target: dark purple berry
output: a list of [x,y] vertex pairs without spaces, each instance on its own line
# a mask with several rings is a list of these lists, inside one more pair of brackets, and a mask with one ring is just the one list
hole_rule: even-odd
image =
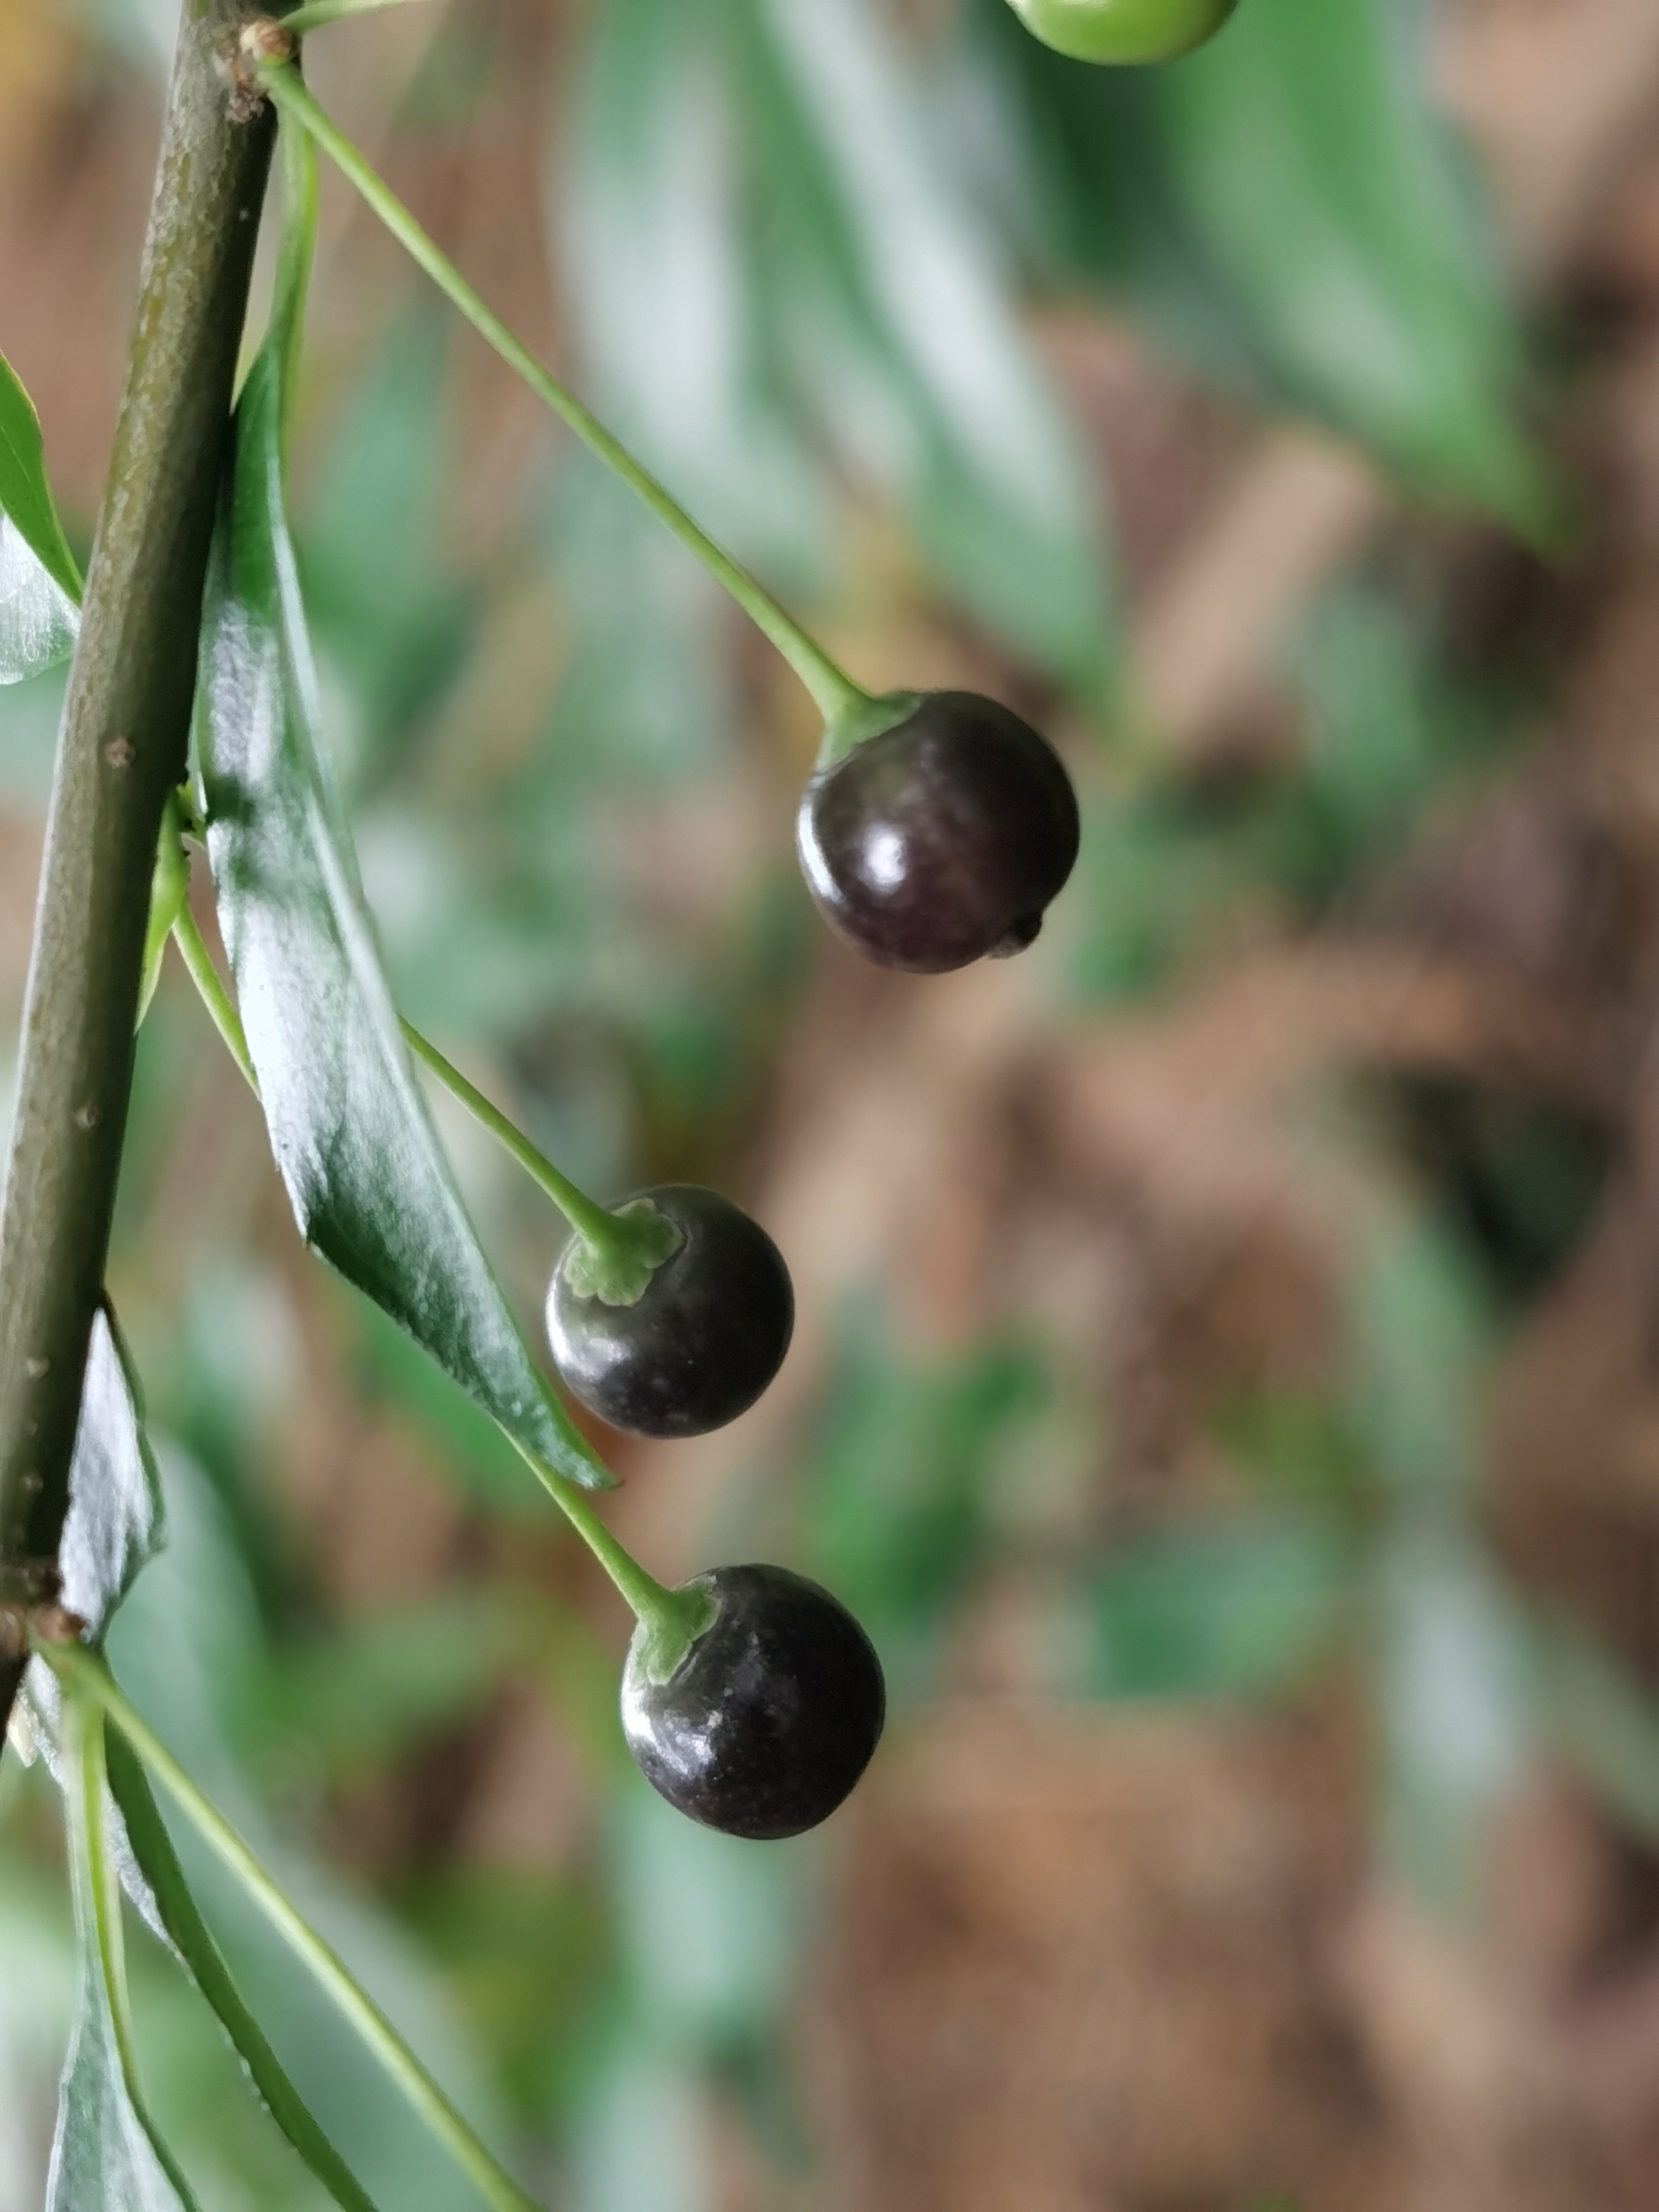
[[985,956],[1018,952],[1038,935],[1045,909],[1072,872],[1079,846],[1079,813],[1068,774],[1048,742],[1012,711],[977,694],[942,692],[923,695],[904,720],[859,744],[811,780],[797,817],[798,849],[808,887],[828,921],[854,948],[881,965],[921,972],[952,970]]
[[573,1238],[550,1284],[545,1316],[551,1352],[562,1378],[581,1404],[616,1428],[655,1437],[684,1438],[717,1429],[745,1411],[771,1383],[787,1351],[794,1322],[790,1275],[778,1248],[759,1225],[730,1201],[705,1188],[672,1184],[639,1194],[681,1232],[681,1241],[630,1304],[613,1304],[574,1287],[570,1274],[583,1249]]
[[647,1630],[636,1631],[624,1671],[620,1705],[629,1750],[652,1786],[678,1809],[705,1825],[746,1838],[781,1838],[817,1826],[844,1801],[866,1767],[882,1732],[886,1701],[880,1665],[870,1640],[850,1613],[818,1584],[777,1566],[750,1565],[718,1568],[684,1587],[708,1592],[720,1610],[665,1682],[652,1681],[645,1663]]

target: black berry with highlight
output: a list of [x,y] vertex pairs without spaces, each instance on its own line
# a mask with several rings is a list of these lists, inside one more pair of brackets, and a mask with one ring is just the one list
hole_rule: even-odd
[[750,1407],[773,1380],[788,1349],[793,1326],[793,1291],[786,1263],[774,1242],[751,1218],[714,1191],[672,1184],[641,1194],[681,1232],[680,1241],[631,1304],[613,1304],[577,1287],[582,1247],[574,1239],[552,1276],[545,1316],[550,1348],[561,1377],[580,1402],[616,1428],[654,1437],[688,1438],[722,1426]]
[[885,1710],[884,1684],[874,1648],[853,1615],[816,1583],[775,1565],[737,1565],[717,1569],[685,1587],[706,1591],[719,1607],[715,1616],[665,1682],[653,1681],[646,1663],[648,1634],[641,1628],[630,1648],[622,1687],[622,1715],[629,1750],[653,1789],[687,1816],[731,1835],[775,1839],[799,1833],[822,1822],[844,1801],[865,1770],[881,1735]]
[[1079,813],[1069,775],[1048,742],[1011,710],[977,694],[942,692],[924,695],[895,726],[862,741],[812,778],[796,817],[798,848],[806,882],[822,912],[842,936],[874,963],[902,969],[937,973],[1024,949],[1038,935],[1045,909],[1071,874],[1079,847]]

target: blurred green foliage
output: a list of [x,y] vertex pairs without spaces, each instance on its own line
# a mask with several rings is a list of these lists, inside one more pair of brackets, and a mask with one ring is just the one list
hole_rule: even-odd
[[[1407,495],[1542,529],[1553,494],[1525,426],[1533,398],[1473,179],[1425,97],[1419,9],[1385,0],[1249,0],[1212,51],[1156,76],[1087,71],[1033,45],[999,0],[942,10],[924,35],[872,0],[607,0],[590,10],[544,155],[546,204],[586,390],[681,495],[774,581],[835,615],[874,512],[902,538],[908,587],[1012,659],[1061,714],[1098,727],[1118,663],[1110,529],[1027,312],[1060,298],[1137,315],[1195,372],[1249,405],[1312,418],[1364,445]],[[271,1486],[269,1436],[305,1373],[290,1293],[243,1237],[172,1287],[134,1255],[168,1230],[155,1182],[210,1042],[165,990],[143,1042],[117,1261],[151,1297],[131,1315],[164,1457],[174,1539],[118,1624],[115,1664],[176,1753],[255,1839],[469,2111],[574,2212],[695,2212],[708,2203],[705,2100],[738,2112],[779,2175],[811,2162],[783,2033],[813,1922],[819,1847],[763,1856],[675,1820],[619,1758],[608,1718],[614,1655],[526,1575],[362,1616],[340,1613]],[[1399,1212],[1353,1255],[1339,1377],[1328,1391],[1240,1389],[1214,1413],[1224,1494],[1053,1550],[1030,1502],[1063,1399],[1060,1357],[1036,1333],[1006,1332],[945,1358],[907,1351],[872,1298],[848,1316],[789,1485],[794,1554],[865,1617],[892,1673],[897,1725],[936,1684],[987,1573],[1015,1556],[1053,1591],[1058,1689],[1103,1700],[1296,1698],[1333,1666],[1361,1678],[1378,1721],[1378,1844],[1405,1879],[1450,1911],[1477,1910],[1480,1820],[1534,1735],[1562,1744],[1634,1832],[1656,1832],[1659,1734],[1642,1694],[1580,1632],[1528,1620],[1492,1565],[1475,1498],[1479,1396],[1491,1350],[1581,1225],[1607,1164],[1595,1128],[1491,1098],[1391,1089],[1363,1119]],[[787,860],[788,790],[749,726],[755,704],[708,586],[586,459],[539,462],[486,555],[459,559],[448,537],[459,443],[447,326],[422,305],[368,346],[336,405],[307,416],[297,529],[331,741],[392,971],[410,1018],[511,1079],[536,1141],[594,1188],[719,1168],[740,1145],[811,969],[812,927]],[[1261,921],[1309,927],[1354,912],[1415,831],[1514,760],[1522,724],[1499,671],[1452,666],[1433,611],[1385,563],[1328,593],[1285,641],[1281,672],[1302,740],[1285,761],[1204,783],[1081,766],[1089,827],[1065,923],[1075,1001],[1086,1010],[1174,992]],[[544,1873],[419,1860],[345,1876],[325,1863],[339,1811],[480,1729],[527,1683],[567,1723],[592,1833]],[[0,1766],[0,2199],[42,2164],[27,2116],[48,2103],[66,2032],[72,1957],[50,1792]],[[283,2057],[383,2203],[423,2212],[468,2201],[349,2039],[181,1835],[215,1926]],[[137,1932],[132,1968],[154,2100],[206,2203],[302,2211],[317,2195],[257,2112],[204,2010]],[[492,1558],[535,1553],[549,1510],[482,1417],[370,1307],[330,1290],[323,1303],[363,1407],[406,1425]],[[687,911],[644,897],[628,835],[656,805],[763,786],[772,859],[726,867]],[[521,1304],[544,1279],[557,1231],[458,1142],[466,1194]],[[413,84],[404,122],[485,129],[500,55],[473,22]],[[60,677],[0,693],[0,803],[24,816],[42,804]],[[112,0],[98,16],[112,52],[155,56],[160,10]],[[496,667],[507,620],[529,611],[556,648]],[[1091,1407],[1093,1459],[1110,1457],[1109,1408]]]
[[1212,1516],[1188,1533],[1173,1529],[1124,1547],[1098,1573],[1090,1591],[1093,1637],[1084,1683],[1096,1694],[1121,1699],[1256,1698],[1283,1692],[1308,1679],[1328,1650],[1354,1578],[1354,1560],[1336,1531],[1313,1517],[1261,1513],[1245,1517]]
[[1074,981],[1085,999],[1130,1002],[1170,988],[1267,923],[1331,924],[1362,908],[1425,822],[1474,799],[1517,757],[1521,718],[1504,684],[1487,676],[1477,683],[1449,666],[1431,622],[1418,613],[1405,589],[1380,577],[1349,581],[1326,593],[1307,611],[1286,647],[1284,672],[1304,740],[1285,762],[1199,783],[1153,775],[1126,797],[1102,796],[1091,819],[1079,866],[1090,890],[1074,938]]
[[1547,477],[1514,412],[1527,390],[1523,356],[1496,279],[1494,252],[1466,165],[1424,102],[1425,10],[1375,0],[1255,0],[1208,48],[1171,70],[1116,72],[1076,68],[1027,38],[997,0],[974,0],[971,32],[996,58],[991,76],[1026,190],[1012,198],[1029,252],[1055,280],[1121,288],[1206,374],[1230,375],[1257,396],[1314,412],[1369,445],[1412,486],[1431,496],[1479,501],[1524,529],[1544,525],[1553,504]]
[[806,1543],[814,1568],[860,1618],[880,1653],[891,1692],[902,1697],[925,1689],[937,1665],[939,1640],[968,1597],[1006,1518],[997,1497],[1030,1470],[1036,1423],[1047,1408],[1050,1389],[1042,1358],[1028,1346],[995,1343],[962,1358],[928,1367],[896,1356],[878,1308],[866,1302],[846,1317],[836,1367],[825,1393],[817,1436],[810,1441],[802,1469]]

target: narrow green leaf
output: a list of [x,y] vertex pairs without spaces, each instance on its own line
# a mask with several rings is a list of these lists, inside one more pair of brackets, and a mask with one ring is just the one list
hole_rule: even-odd
[[137,1019],[142,1025],[158,984],[167,940],[185,905],[189,895],[190,872],[188,858],[184,847],[177,795],[169,798],[162,820],[153,874],[150,908],[147,927]]
[[574,174],[550,176],[549,214],[564,232],[565,261],[591,371],[621,434],[635,441],[685,501],[740,554],[804,580],[817,567],[828,530],[824,483],[807,453],[768,353],[755,256],[746,250],[741,87],[733,78],[730,10],[705,0],[610,0],[592,15],[574,143]]
[[134,1854],[156,1900],[167,1936],[245,2064],[253,2087],[290,2143],[344,2212],[375,2212],[373,2204],[295,2089],[243,1997],[193,1898],[142,1767],[125,1741],[118,1734],[108,1740],[109,1783]]
[[[86,1641],[100,1649],[110,1623],[140,1570],[165,1541],[165,1521],[159,1479],[147,1438],[135,1373],[106,1300],[94,1318],[70,1481],[70,1504],[59,1547],[62,1603],[86,1623]],[[76,1785],[64,1765],[63,1696],[52,1668],[37,1657],[28,1667],[12,1718],[12,1735],[26,1759],[40,1753],[67,1800]],[[118,1814],[106,1804],[102,1847],[135,1907],[158,1937],[166,1940],[162,1917]]]
[[[108,1623],[142,1567],[165,1541],[165,1520],[159,1477],[144,1430],[137,1377],[107,1302],[94,1316],[70,1475],[70,1503],[58,1553],[64,1604],[88,1623],[89,1640],[100,1644]],[[46,1674],[37,1663],[35,1680]]]
[[1351,1369],[1350,1401],[1354,1426],[1377,1478],[1400,1502],[1451,1503],[1468,1497],[1477,1467],[1480,1364],[1487,1340],[1489,1321],[1480,1282],[1456,1241],[1432,1222],[1409,1216],[1382,1226],[1369,1237],[1346,1285]]
[[317,684],[283,495],[286,404],[295,373],[315,203],[308,143],[287,133],[290,187],[283,261],[269,332],[237,404],[234,465],[225,484],[204,600],[198,726],[210,854],[225,940],[276,1159],[307,1243],[379,1304],[536,1460],[589,1488],[609,1480],[547,1387],[521,1336],[468,1218],[410,1066],[361,884],[349,827],[324,755]]
[[[137,1382],[106,1301],[94,1317],[70,1480],[70,1503],[59,1547],[62,1603],[86,1623],[86,1641],[100,1648],[111,1620],[142,1565],[161,1548],[166,1528],[159,1481],[144,1431]],[[39,1743],[61,1785],[67,1788],[57,1754],[61,1701],[56,1677],[38,1657],[26,1673],[21,1701],[29,1748]],[[149,1911],[141,1893],[134,1900]]]
[[309,1924],[267,1868],[200,1790],[118,1689],[104,1662],[74,1644],[52,1647],[50,1662],[75,1696],[100,1710],[165,1790],[185,1818],[290,1950],[303,1961],[340,2014],[349,2021],[494,2212],[541,2212],[541,2208],[508,2174],[368,1993],[360,1985],[332,1947]]
[[148,2113],[137,2075],[126,1986],[119,1886],[105,1846],[106,1826],[102,1716],[71,1701],[65,1726],[66,1804],[79,1968],[78,2011],[62,2081],[48,2184],[46,2212],[198,2212],[189,2187]]
[[[218,1485],[176,1447],[165,1455],[170,1533],[167,1550],[144,1571],[112,1625],[107,1647],[143,1710],[158,1717],[175,1754],[206,1779],[270,1867],[469,2112],[502,2132],[472,2036],[456,2016],[452,1995],[390,1913],[289,1837],[278,1838],[246,1775],[246,1723],[270,1656],[247,1553],[262,1540],[257,1528],[236,1525]],[[243,1996],[310,2111],[375,2202],[391,2211],[477,2212],[477,2200],[459,2175],[453,2179],[348,2020],[268,1926],[260,1910],[177,1819],[153,1771],[150,1778],[186,1876]],[[231,1313],[223,1357],[241,1362],[245,1386],[255,1315]]]
[[42,432],[33,406],[3,355],[0,355],[0,504],[26,543],[66,598],[78,605],[82,578],[62,529],[45,472]]
[[78,628],[75,603],[68,599],[34,555],[9,515],[0,510],[0,684],[20,683],[44,672],[70,658]]
[[[141,1770],[118,1735],[106,1747],[112,1800],[102,1786],[103,1753],[81,1741],[77,1750],[97,1762],[100,1779],[91,1793],[77,1765],[76,1728],[52,1668],[37,1657],[24,1683],[30,1734],[41,1747],[64,1794],[74,1837],[96,1811],[100,1825],[94,1848],[98,1879],[115,1877],[158,1936],[171,1943],[244,2059],[257,2091],[291,2143],[347,2212],[373,2212],[373,2207],[302,2102],[242,2000],[195,1905]],[[129,1356],[106,1304],[94,1318],[70,1479],[70,1504],[60,1549],[64,1603],[87,1621],[88,1640],[97,1647],[141,1567],[161,1549],[165,1528],[161,1488]],[[82,2037],[88,2045],[78,2064],[76,2111],[102,2109],[88,2101],[110,2089],[99,2055],[100,2015],[84,1984],[88,1961],[82,1951]],[[63,2212],[99,2203],[149,2212],[150,2197],[113,2195],[103,2201],[83,2194],[64,2198]],[[64,2119],[66,2156],[78,2175],[80,2122]]]
[[76,636],[81,579],[63,532],[45,473],[42,435],[33,406],[3,355],[0,355],[0,684],[26,680],[69,657]]

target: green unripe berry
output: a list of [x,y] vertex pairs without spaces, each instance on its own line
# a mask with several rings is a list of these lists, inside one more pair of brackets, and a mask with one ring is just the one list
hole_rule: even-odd
[[1032,35],[1064,55],[1086,62],[1113,64],[1139,64],[1172,60],[1192,51],[1220,30],[1231,15],[1238,0],[1009,0]]

